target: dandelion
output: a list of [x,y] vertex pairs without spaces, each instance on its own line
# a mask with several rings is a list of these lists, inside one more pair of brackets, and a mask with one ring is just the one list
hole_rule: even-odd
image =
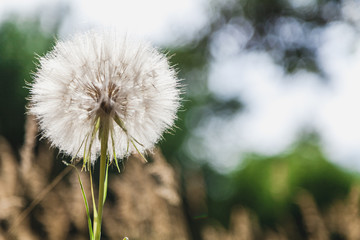
[[99,117],[109,122],[113,138],[109,138],[108,153],[111,157],[115,151],[118,158],[124,158],[127,153],[136,150],[130,143],[130,151],[126,151],[130,140],[135,139],[140,143],[137,148],[141,152],[152,147],[159,139],[164,130],[168,128],[173,124],[179,104],[179,96],[178,81],[175,76],[174,70],[170,68],[167,59],[149,44],[124,37],[112,32],[90,32],[77,35],[72,39],[67,41],[59,41],[51,52],[44,57],[40,59],[40,66],[35,76],[35,80],[31,90],[31,105],[30,110],[38,119],[44,136],[48,138],[53,145],[57,147],[63,152],[72,156],[82,157],[84,150],[91,148],[91,160],[95,161],[100,152],[100,141],[96,138],[92,143],[89,139]]
[[[45,56],[40,58],[40,63],[37,71],[34,75],[34,82],[31,86],[30,111],[37,118],[44,137],[48,138],[54,147],[58,147],[60,151],[75,158],[83,158],[84,166],[87,162],[89,167],[100,155],[100,172],[98,210],[94,216],[94,232],[100,232],[102,205],[107,191],[104,186],[107,160],[118,159],[125,157],[135,151],[142,153],[156,144],[164,131],[173,125],[179,105],[180,95],[179,82],[175,75],[175,71],[170,66],[165,56],[147,43],[135,40],[110,31],[98,32],[92,31],[86,33],[75,35],[72,39],[64,41],[58,41],[53,50]],[[99,233],[94,234],[96,239],[100,239]]]

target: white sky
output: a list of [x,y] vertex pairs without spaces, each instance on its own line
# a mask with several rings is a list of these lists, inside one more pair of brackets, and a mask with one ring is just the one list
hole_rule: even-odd
[[120,29],[131,33],[132,34],[143,36],[154,42],[161,44],[165,44],[169,42],[173,42],[181,37],[184,42],[205,26],[210,15],[206,0],[103,0],[99,1],[91,0],[54,0],[50,1],[42,0],[0,0],[0,20],[4,18],[10,12],[17,12],[23,15],[30,15],[39,12],[46,17],[45,21],[51,21],[51,17],[56,14],[57,9],[61,4],[70,6],[70,11],[67,17],[61,32],[64,36],[78,31],[94,27],[108,27]]
[[[286,149],[297,139],[299,131],[305,126],[319,131],[325,151],[333,161],[348,168],[360,170],[360,36],[356,29],[344,23],[335,23],[314,33],[319,42],[316,52],[318,60],[330,83],[326,88],[316,75],[303,71],[289,76],[264,52],[255,51],[251,52],[242,49],[251,34],[251,26],[241,29],[234,29],[230,24],[223,32],[215,35],[211,51],[216,56],[211,64],[209,87],[222,98],[238,97],[247,104],[246,111],[230,119],[211,117],[194,133],[195,137],[204,137],[203,148],[193,148],[198,144],[193,144],[194,138],[189,139],[187,146],[189,152],[200,159],[207,159],[219,170],[227,171],[239,164],[239,152],[255,151],[266,154],[276,154]],[[63,35],[96,26],[116,27],[148,38],[157,44],[180,43],[188,40],[195,36],[204,28],[211,14],[210,1],[202,0],[120,0],[116,1],[106,0],[98,1],[78,0],[70,1],[71,11],[62,30]],[[56,3],[66,3],[66,1],[24,0],[0,0],[0,20],[5,18],[9,12],[14,11],[28,16],[39,11],[46,15],[46,10]],[[348,0],[348,4],[343,6],[344,18],[358,23],[360,19],[358,13],[359,5],[354,6],[354,1]],[[291,0],[295,8],[307,7],[312,1],[305,0]],[[47,16],[51,18],[51,14],[56,12],[50,11]]]

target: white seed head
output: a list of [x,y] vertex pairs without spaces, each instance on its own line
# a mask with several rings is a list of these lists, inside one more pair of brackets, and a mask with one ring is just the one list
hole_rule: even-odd
[[[97,120],[101,116],[110,119],[110,130],[113,134],[113,142],[109,136],[108,153],[112,158],[115,149],[117,159],[124,157],[129,153],[135,151],[135,147],[130,142],[131,138],[138,142],[137,147],[140,152],[152,148],[159,139],[164,131],[173,125],[179,105],[180,99],[179,81],[176,77],[165,56],[147,43],[135,40],[125,36],[109,31],[99,32],[93,31],[76,35],[70,40],[57,42],[53,50],[45,56],[40,58],[40,63],[31,88],[30,105],[30,112],[36,116],[44,136],[48,138],[54,146],[58,147],[61,151],[72,156],[82,157],[85,149],[90,149],[92,162],[96,159],[100,151],[100,140],[96,137],[93,142],[87,140],[93,131]],[[122,129],[114,120],[117,116],[124,125]]]

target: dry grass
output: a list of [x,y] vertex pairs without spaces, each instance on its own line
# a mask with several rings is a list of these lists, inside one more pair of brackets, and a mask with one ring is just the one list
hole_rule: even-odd
[[[23,240],[42,239],[56,240],[67,239],[88,239],[88,232],[85,208],[76,173],[72,168],[66,168],[54,178],[54,154],[45,143],[36,144],[37,128],[33,118],[29,117],[26,124],[25,144],[20,153],[21,159],[17,159],[5,139],[0,138],[0,240],[5,239]],[[103,239],[122,239],[125,235],[132,240],[139,239],[172,239],[176,240],[189,239],[186,223],[184,219],[177,178],[173,169],[165,160],[160,151],[155,151],[151,156],[153,162],[149,164],[143,164],[142,160],[135,156],[130,159],[123,174],[111,175],[109,183],[109,198],[104,210],[104,222]],[[89,200],[90,195],[89,188],[89,173],[80,173]]]
[[170,167],[161,154],[160,151],[156,151],[152,156],[154,163],[145,166],[141,161],[141,159],[131,158],[126,165],[126,172],[120,177],[112,178],[109,185],[109,189],[114,197],[113,203],[110,203],[111,207],[105,209],[104,218],[104,227],[110,238],[111,239],[119,239],[124,236],[128,236],[131,239],[163,239],[184,240],[189,238],[184,217],[177,183],[174,170]]
[[[82,240],[88,239],[88,233],[85,209],[76,173],[72,168],[67,168],[59,173],[55,171],[54,153],[45,142],[38,143],[36,139],[37,128],[33,118],[29,117],[26,124],[26,133],[24,146],[20,152],[19,160],[5,139],[0,137],[0,240],[28,240],[45,239],[54,240],[71,239]],[[182,240],[191,239],[180,192],[178,176],[174,170],[166,161],[159,150],[150,155],[152,162],[144,165],[140,157],[133,156],[127,161],[125,171],[121,174],[111,174],[109,183],[108,200],[104,208],[103,239],[119,240],[126,236],[133,240],[139,239],[160,240]],[[293,227],[297,224],[290,221],[284,226],[279,226],[274,229],[262,229],[259,224],[256,215],[249,210],[242,207],[235,207],[231,213],[229,229],[225,229],[221,224],[214,224],[214,220],[207,219],[199,231],[203,240],[253,240],[321,239],[346,239],[351,240],[360,239],[360,221],[359,210],[360,190],[359,186],[354,186],[346,200],[334,202],[326,211],[320,211],[313,198],[308,192],[304,191],[299,192],[296,203],[301,213],[302,222],[300,226]],[[186,191],[184,196],[187,200],[188,211],[195,215],[207,212],[205,187],[202,175],[196,172],[186,174]],[[80,173],[88,198],[90,197],[88,173]],[[298,233],[300,227],[306,233]]]
[[322,214],[316,204],[311,194],[304,190],[300,191],[297,200],[297,204],[300,210],[302,219],[302,226],[297,226],[305,230],[306,237],[292,227],[293,223],[289,223],[285,226],[280,226],[275,229],[261,229],[255,215],[249,211],[242,208],[235,208],[231,213],[231,217],[229,230],[224,229],[220,224],[207,225],[203,228],[202,235],[204,240],[215,240],[219,239],[232,240],[253,240],[257,239],[278,240],[296,239],[319,240],[341,239],[348,240],[356,240],[360,239],[360,218],[359,211],[360,187],[354,185],[347,199],[342,201],[338,201],[333,204],[326,210]]

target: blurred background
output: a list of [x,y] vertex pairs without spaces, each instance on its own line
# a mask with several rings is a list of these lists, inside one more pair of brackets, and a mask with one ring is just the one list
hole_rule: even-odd
[[[15,213],[0,214],[0,232],[7,238],[22,239],[16,234],[5,235],[16,226],[20,226],[35,239],[79,239],[88,235],[76,224],[69,226],[67,235],[54,237],[42,217],[46,212],[46,204],[38,205],[19,222],[17,217],[31,205],[37,194],[27,192],[26,182],[36,178],[36,174],[22,180],[25,169],[33,171],[32,164],[42,166],[34,157],[28,168],[24,167],[24,155],[31,137],[36,139],[29,151],[35,156],[41,156],[42,144],[48,144],[26,126],[26,107],[28,92],[25,82],[32,83],[32,74],[36,69],[37,58],[51,49],[56,39],[65,39],[77,32],[95,28],[112,28],[131,33],[146,39],[171,56],[170,61],[177,68],[185,89],[175,133],[166,135],[159,145],[168,167],[172,167],[178,200],[177,211],[168,212],[181,220],[184,231],[171,237],[178,239],[360,239],[359,193],[360,145],[360,0],[186,0],[84,1],[1,0],[0,5],[0,133],[1,137],[0,158],[0,178],[3,186],[9,186],[9,168],[5,160],[10,154],[14,160],[13,171],[17,172],[13,190],[0,194],[0,209],[16,208]],[[50,184],[64,168],[56,155],[56,150],[51,150],[48,161],[55,162],[46,171],[39,191]],[[130,239],[168,239],[160,235],[156,238],[128,232]],[[119,239],[120,235],[113,235],[109,229],[104,232],[104,239]],[[109,209],[117,199],[114,189]],[[125,231],[122,225],[128,218],[115,223]],[[121,175],[131,171],[126,166]],[[147,232],[161,231],[151,227]],[[80,189],[73,194],[78,194],[82,204]],[[156,213],[151,213],[147,218],[155,218]],[[15,182],[25,187],[19,188]]]

